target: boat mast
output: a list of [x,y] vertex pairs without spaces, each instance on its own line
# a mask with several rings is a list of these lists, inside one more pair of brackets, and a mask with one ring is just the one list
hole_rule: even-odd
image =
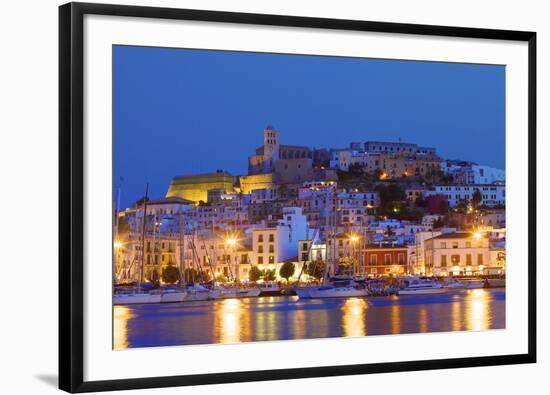
[[[117,198],[115,212],[114,227],[115,225],[114,234],[114,243],[118,243],[119,221],[120,201],[121,195],[121,191],[122,177],[120,177],[117,194]],[[116,281],[117,275],[116,271],[117,257],[117,244],[114,244],[113,247],[114,256],[113,257],[113,266],[112,270],[113,278],[112,282],[113,288],[113,292],[116,285]]]
[[[331,190],[329,194],[329,202],[332,206],[328,219],[329,221],[329,239],[331,247],[331,258],[330,260],[332,265],[334,265],[334,260],[333,258],[335,253],[335,249],[334,226],[335,219],[334,218],[335,209],[333,191]],[[323,280],[322,284],[324,287],[327,283],[329,269],[328,271],[329,264],[329,260],[327,257],[327,262],[324,267]]]
[[179,247],[180,245],[179,252],[180,257],[179,262],[179,267],[178,267],[180,275],[179,285],[181,288],[184,272],[184,261],[185,253],[184,255],[185,241],[185,236],[183,236],[183,242],[182,239],[182,234],[183,230],[182,225],[183,221],[182,220],[182,206],[178,211],[179,216],[178,214],[179,242]]
[[143,208],[143,220],[142,224],[141,247],[141,262],[139,282],[139,288],[143,282],[144,278],[144,270],[145,244],[145,240],[146,218],[147,212],[148,190],[148,184],[147,182],[145,192]]

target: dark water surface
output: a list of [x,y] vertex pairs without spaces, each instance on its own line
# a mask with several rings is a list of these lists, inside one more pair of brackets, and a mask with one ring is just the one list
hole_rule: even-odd
[[137,347],[244,342],[353,336],[450,331],[499,329],[505,328],[505,289],[474,289],[442,294],[340,299],[318,299],[302,300],[295,297],[267,297],[167,304],[114,306],[114,349],[120,349]]

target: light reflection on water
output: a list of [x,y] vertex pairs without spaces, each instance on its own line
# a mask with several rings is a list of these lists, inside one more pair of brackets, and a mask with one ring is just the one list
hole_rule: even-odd
[[487,295],[483,289],[473,289],[468,291],[468,294],[466,298],[466,329],[476,331],[489,329],[490,325],[490,315],[487,306]]
[[130,308],[126,306],[116,306],[114,309],[113,320],[113,324],[115,329],[113,332],[113,349],[124,349],[130,347],[128,340],[128,322],[133,316],[132,312]]
[[228,299],[213,301],[150,305],[114,306],[114,318],[113,345],[115,349],[139,347],[197,344],[232,343],[260,341],[372,335],[450,331],[499,329],[505,327],[505,291],[501,289],[474,289],[446,294],[403,296],[317,300],[301,300],[296,297],[269,297],[245,299]]
[[348,337],[366,336],[366,312],[368,305],[364,298],[350,298],[345,300],[344,304],[342,307],[342,322],[343,336]]

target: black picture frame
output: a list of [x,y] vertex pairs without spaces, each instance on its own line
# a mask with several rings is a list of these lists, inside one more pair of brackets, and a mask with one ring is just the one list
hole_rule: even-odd
[[[532,32],[362,21],[181,9],[82,3],[69,3],[59,7],[59,388],[69,393],[178,386],[318,377],[409,371],[531,363],[536,362],[536,33]],[[83,19],[86,14],[217,22],[375,32],[519,41],[528,43],[528,222],[529,239],[528,246],[528,352],[524,354],[366,364],[224,373],[153,377],[100,381],[84,381],[83,318],[83,287],[84,283],[83,260],[83,197],[83,157],[84,147],[83,124]]]

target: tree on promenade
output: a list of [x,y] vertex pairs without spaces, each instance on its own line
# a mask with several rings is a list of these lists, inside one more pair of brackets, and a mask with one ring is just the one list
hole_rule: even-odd
[[162,272],[161,278],[164,283],[173,284],[180,280],[180,272],[178,268],[171,264],[169,266],[165,268]]
[[285,262],[281,267],[279,271],[280,276],[286,279],[288,285],[289,281],[289,278],[293,276],[295,272],[295,267],[294,263],[290,262]]
[[253,283],[254,283],[261,279],[263,275],[263,271],[258,268],[257,266],[252,266],[249,272],[249,281]]

